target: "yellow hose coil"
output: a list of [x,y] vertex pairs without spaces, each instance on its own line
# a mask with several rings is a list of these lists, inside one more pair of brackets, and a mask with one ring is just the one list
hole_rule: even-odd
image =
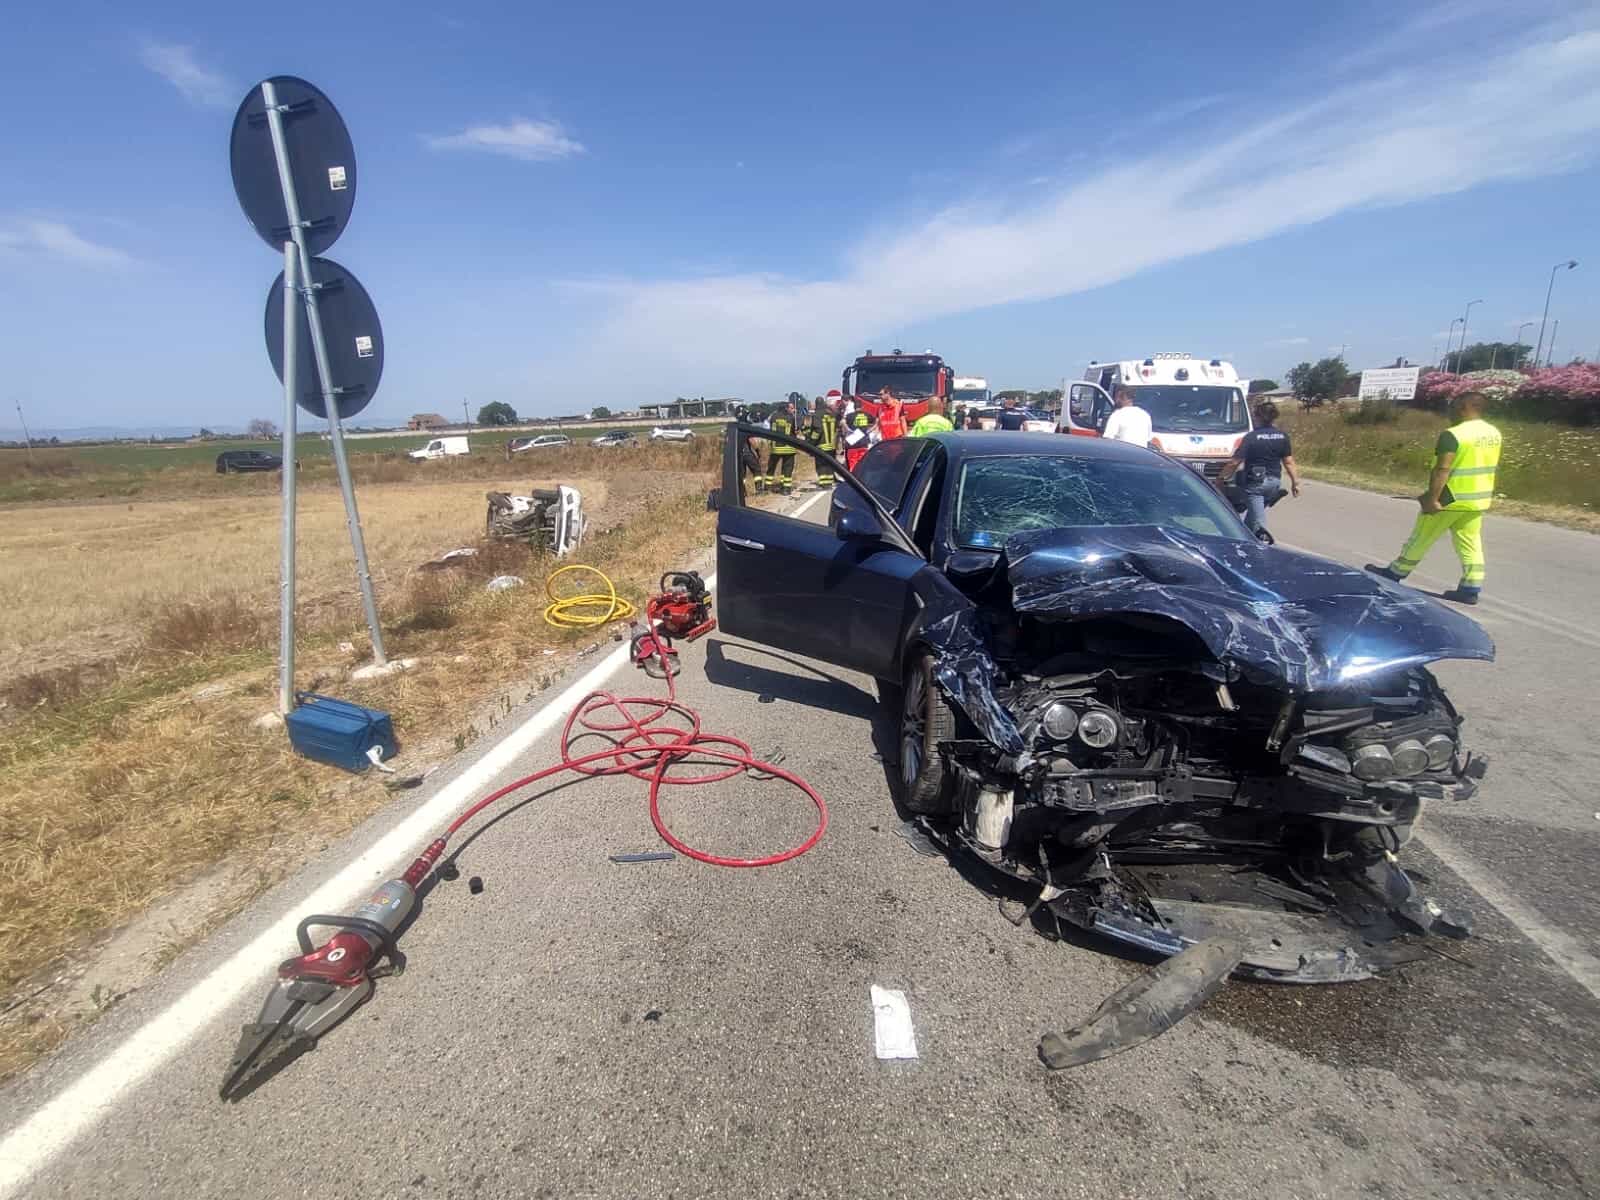
[[[551,626],[570,629],[594,628],[616,620],[624,620],[635,616],[636,609],[630,602],[618,595],[612,580],[598,569],[584,564],[571,564],[554,571],[545,581],[545,591],[549,601],[544,610],[544,620]],[[556,582],[569,573],[584,573],[598,578],[604,590],[588,590],[590,582],[586,579],[578,591],[562,595]]]

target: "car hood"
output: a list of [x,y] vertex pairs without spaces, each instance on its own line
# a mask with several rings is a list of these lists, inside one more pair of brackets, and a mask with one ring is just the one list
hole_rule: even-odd
[[1075,620],[1124,614],[1169,618],[1192,630],[1220,663],[1260,682],[1276,683],[1296,692],[1336,691],[1388,670],[1447,658],[1493,660],[1493,641],[1473,620],[1421,594],[1327,559],[1254,541],[1203,536],[1167,526],[1124,526],[1048,530],[1017,535],[1006,541],[1002,560],[1016,611],[1044,619]]

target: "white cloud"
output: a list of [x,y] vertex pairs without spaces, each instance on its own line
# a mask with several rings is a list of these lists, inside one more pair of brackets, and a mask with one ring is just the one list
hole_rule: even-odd
[[186,45],[145,40],[140,46],[139,59],[145,67],[168,81],[191,103],[211,107],[230,107],[237,98],[227,80],[220,74],[201,65],[196,59],[193,48]]
[[1308,344],[1312,340],[1308,337],[1300,336],[1276,339],[1263,343],[1265,346],[1272,347],[1276,346],[1281,347],[1304,345]]
[[1080,173],[1017,204],[1015,187],[998,187],[1005,200],[970,199],[913,224],[879,231],[844,252],[838,269],[809,279],[755,271],[685,279],[586,280],[568,284],[609,312],[593,334],[607,345],[653,355],[655,363],[683,371],[658,380],[667,389],[686,377],[770,378],[790,368],[827,361],[919,322],[990,306],[1058,297],[1095,288],[1171,262],[1255,241],[1359,208],[1406,204],[1493,181],[1536,177],[1576,167],[1593,158],[1600,141],[1600,31],[1586,31],[1476,56],[1470,72],[1407,67],[1252,122],[1191,151],[1120,160],[1094,174]]
[[528,161],[546,161],[587,153],[583,144],[569,137],[560,122],[515,118],[505,123],[471,126],[455,134],[425,137],[424,142],[434,150],[478,150]]
[[0,223],[0,254],[42,256],[82,265],[115,267],[129,265],[135,260],[123,251],[93,242],[81,236],[64,222],[38,218],[22,218]]

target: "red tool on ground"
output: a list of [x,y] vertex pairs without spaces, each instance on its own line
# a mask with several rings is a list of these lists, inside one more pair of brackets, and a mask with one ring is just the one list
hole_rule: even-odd
[[[713,628],[704,582],[694,572],[673,572],[662,578],[663,590],[646,608],[662,632],[649,631],[667,697],[620,697],[606,690],[589,693],[568,715],[561,737],[559,762],[504,786],[470,805],[400,876],[379,886],[354,916],[310,916],[301,921],[297,932],[301,954],[282,963],[256,1022],[245,1026],[219,1093],[224,1100],[239,1098],[296,1056],[312,1048],[319,1037],[362,1004],[373,991],[373,979],[397,972],[399,964],[374,966],[376,959],[392,955],[394,938],[414,906],[417,890],[443,857],[449,839],[487,807],[520,789],[567,771],[590,776],[628,775],[649,784],[649,816],[660,837],[679,854],[711,865],[748,868],[774,865],[800,856],[821,841],[829,819],[821,794],[796,774],[754,757],[749,745],[734,737],[702,731],[700,715],[678,700],[669,659],[671,635],[693,640]],[[662,786],[712,784],[741,775],[785,780],[811,799],[819,816],[814,832],[798,846],[758,858],[725,857],[690,847],[669,831],[660,813],[659,796]],[[694,775],[670,773],[675,764],[707,762],[724,764]],[[606,748],[580,755],[572,753],[575,739],[601,738]],[[307,931],[320,925],[341,930],[314,949]],[[454,866],[447,860],[437,875],[454,878]]]
[[693,571],[673,571],[661,576],[659,592],[648,600],[646,606],[647,626],[635,633],[631,642],[632,656],[636,665],[656,679],[677,674],[679,669],[677,652],[673,647],[674,638],[691,642],[716,628],[716,620],[710,616],[711,599],[702,576]]

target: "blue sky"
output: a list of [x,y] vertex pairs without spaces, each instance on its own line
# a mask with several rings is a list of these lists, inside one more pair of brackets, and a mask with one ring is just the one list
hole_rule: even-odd
[[1346,346],[1352,367],[1437,354],[1450,319],[1473,299],[1470,338],[1506,338],[1541,311],[1551,264],[1580,259],[1556,281],[1557,357],[1600,354],[1600,8],[1556,3],[1122,5],[1029,4],[324,6],[304,34],[238,6],[67,3],[18,10],[0,47],[0,100],[9,116],[0,147],[0,426],[20,399],[35,426],[234,424],[277,413],[282,397],[262,346],[261,304],[279,262],[247,226],[231,191],[225,148],[234,107],[266,74],[301,74],[331,94],[352,129],[361,171],[354,218],[332,253],[367,285],[385,322],[387,369],[372,417],[504,400],[531,414],[646,402],[682,393],[760,397],[825,390],[863,348],[930,348],[996,386],[1051,387],[1092,359],[1178,350],[1229,357],[1257,378]]

